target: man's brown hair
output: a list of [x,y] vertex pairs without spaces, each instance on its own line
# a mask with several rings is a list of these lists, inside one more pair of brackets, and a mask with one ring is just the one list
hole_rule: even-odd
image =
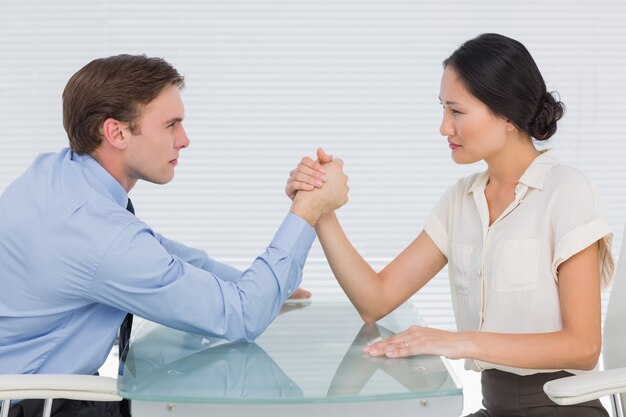
[[161,58],[148,57],[144,55],[127,55],[126,54],[93,60],[73,75],[68,82],[63,93],[63,124],[68,136],[71,149],[78,154],[90,154],[100,146],[102,139],[101,127],[106,119],[111,118],[128,124],[132,134],[138,134],[137,127],[141,114],[141,107],[155,99],[166,86],[175,85],[181,90],[184,86],[184,79],[175,68]]

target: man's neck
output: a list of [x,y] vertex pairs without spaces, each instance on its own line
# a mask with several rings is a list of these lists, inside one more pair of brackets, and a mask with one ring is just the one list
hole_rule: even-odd
[[135,185],[137,181],[136,179],[130,179],[128,175],[126,174],[123,162],[120,155],[113,155],[101,146],[89,155],[95,160],[115,179],[116,179],[128,194]]

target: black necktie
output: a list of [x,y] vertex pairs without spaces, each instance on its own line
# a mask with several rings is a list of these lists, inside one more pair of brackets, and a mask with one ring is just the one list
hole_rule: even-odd
[[[133,315],[128,313],[120,327],[119,336],[119,357],[122,361],[124,351],[128,344],[132,327]],[[134,215],[135,213],[133,205],[129,197],[126,209]]]

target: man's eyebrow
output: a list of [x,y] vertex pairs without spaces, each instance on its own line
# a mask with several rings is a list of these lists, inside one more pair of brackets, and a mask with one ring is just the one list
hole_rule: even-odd
[[183,118],[181,117],[177,117],[170,119],[165,122],[166,126],[167,125],[178,122],[182,122],[183,120]]

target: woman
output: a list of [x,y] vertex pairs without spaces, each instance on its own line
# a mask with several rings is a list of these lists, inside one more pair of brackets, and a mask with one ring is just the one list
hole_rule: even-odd
[[[601,345],[601,286],[610,280],[614,267],[610,248],[612,235],[602,213],[600,201],[584,174],[559,164],[550,151],[539,152],[532,140],[544,141],[554,134],[564,106],[549,93],[534,61],[522,43],[498,34],[484,34],[461,45],[443,64],[440,98],[444,113],[439,133],[447,138],[454,162],[464,164],[485,160],[488,170],[461,179],[444,194],[427,219],[420,235],[381,272],[375,272],[350,244],[333,212],[320,219],[315,228],[331,267],[340,284],[365,321],[374,322],[402,304],[448,264],[457,333],[415,326],[364,349],[373,356],[401,357],[418,354],[444,355],[451,359],[466,358],[466,367],[482,372],[483,409],[473,416],[609,416],[598,401],[560,408],[543,393],[544,382],[596,367]],[[300,190],[312,190],[323,185],[323,166],[307,157],[291,174],[286,190],[290,197]],[[323,164],[331,159],[320,149],[317,156]]]

